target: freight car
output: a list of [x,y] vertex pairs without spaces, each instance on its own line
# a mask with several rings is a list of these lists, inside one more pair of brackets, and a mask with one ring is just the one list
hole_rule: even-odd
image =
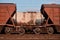
[[[0,33],[3,32],[3,30],[6,32],[7,29],[8,29],[8,27],[13,27],[14,26],[15,27],[14,22],[13,23],[12,16],[16,13],[16,5],[12,3],[0,3]],[[12,21],[12,23],[10,23],[9,21]],[[5,30],[4,29],[5,29]],[[10,30],[10,29],[9,29]]]
[[48,29],[46,30],[50,32],[47,33],[55,33],[53,32],[57,33],[55,32],[60,32],[60,4],[43,4],[41,7],[41,12],[42,14],[45,18],[46,24],[45,25],[47,26],[44,26]]
[[[31,31],[31,33],[34,29],[35,31],[35,27],[38,28],[37,26],[38,26],[42,25],[40,24],[43,23],[44,19],[43,14],[42,16],[40,12],[30,11],[26,11],[28,12],[18,12],[17,15],[17,20],[15,19],[15,15],[13,16],[13,20],[16,21],[14,22],[18,24],[16,25],[23,27],[26,31],[27,32]],[[40,29],[39,28],[39,30],[40,30]]]

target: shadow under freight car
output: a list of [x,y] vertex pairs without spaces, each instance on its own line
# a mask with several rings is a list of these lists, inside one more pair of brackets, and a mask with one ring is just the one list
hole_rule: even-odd
[[[28,30],[28,32],[27,30],[25,34],[36,34],[32,31]],[[8,34],[4,32],[5,28],[6,27],[4,27],[1,32],[0,34]],[[56,29],[55,32],[52,34],[60,34],[60,32],[56,32]],[[9,33],[12,34],[20,34],[18,33]],[[49,34],[47,33],[39,33],[42,34]]]
[[[25,34],[36,34],[34,32],[29,30],[28,32],[27,30]],[[4,27],[0,34],[8,34],[4,32],[5,28],[6,27]],[[60,34],[60,32],[58,32],[54,31],[56,32],[52,34]],[[12,34],[20,34],[18,33],[9,33]],[[49,34],[47,33],[39,33],[42,34]]]
[[5,27],[4,26],[0,34],[5,34],[4,29],[5,31]]

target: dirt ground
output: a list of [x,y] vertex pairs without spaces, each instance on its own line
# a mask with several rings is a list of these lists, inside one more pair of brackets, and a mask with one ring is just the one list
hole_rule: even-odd
[[60,40],[60,34],[42,34],[38,35],[34,34],[26,34],[22,35],[16,34],[0,34],[0,40]]

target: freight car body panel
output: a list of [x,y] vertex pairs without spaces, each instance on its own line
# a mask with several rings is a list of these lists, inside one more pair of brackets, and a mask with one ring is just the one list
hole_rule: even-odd
[[[4,26],[2,25],[6,25],[7,21],[12,17],[16,9],[16,5],[12,3],[0,3],[0,25]],[[3,28],[0,26],[0,30],[1,29]]]
[[43,4],[41,10],[42,14],[47,18],[49,17],[52,22],[51,24],[55,25],[59,25],[57,26],[56,26],[57,31],[59,31],[60,33],[60,27],[57,27],[60,26],[60,5],[58,4]]
[[13,14],[15,10],[15,4],[7,4],[3,3],[5,4],[0,4],[0,24],[6,24],[6,23]]
[[[25,25],[23,24],[28,25],[37,25],[35,24],[36,20],[40,20],[42,21],[44,18],[43,15],[42,16],[40,12],[36,12],[30,11],[32,12],[17,12],[17,24],[21,25],[19,24]],[[15,14],[13,17],[14,21],[15,19]],[[41,19],[42,19],[42,20],[41,20]]]

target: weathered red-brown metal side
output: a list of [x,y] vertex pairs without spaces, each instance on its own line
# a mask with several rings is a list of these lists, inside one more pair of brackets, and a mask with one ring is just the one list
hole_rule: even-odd
[[6,23],[10,17],[11,17],[13,13],[16,9],[15,10],[16,5],[15,4],[11,4],[7,3],[9,4],[6,3],[2,4],[1,2],[0,5],[0,24],[6,24]]
[[[48,16],[52,22],[52,24],[56,25],[60,25],[60,4],[43,4],[41,10],[41,11],[44,16],[44,18],[45,16],[47,20]],[[56,28],[60,28],[60,27],[58,27]],[[59,30],[60,31],[59,29],[56,30]]]
[[[2,25],[6,24],[9,19],[10,18],[11,18],[16,10],[16,5],[12,3],[0,3],[0,25],[4,26]],[[1,27],[2,26],[0,26],[0,27]]]

